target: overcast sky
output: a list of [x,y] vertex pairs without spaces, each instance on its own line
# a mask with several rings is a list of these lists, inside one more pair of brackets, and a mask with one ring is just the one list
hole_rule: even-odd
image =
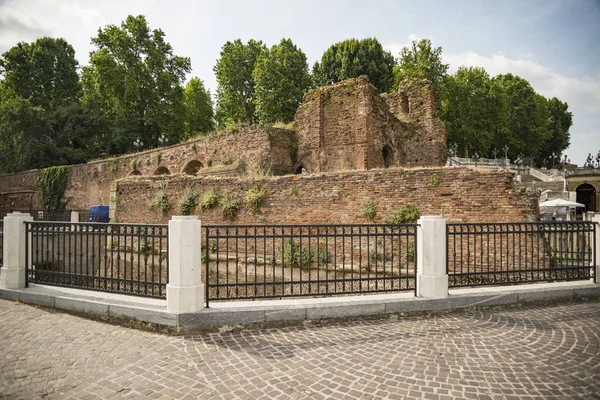
[[41,36],[62,37],[74,46],[79,64],[86,65],[93,47],[89,39],[96,35],[98,28],[110,24],[120,24],[129,14],[146,16],[151,28],[162,28],[176,55],[191,57],[193,76],[198,76],[214,94],[216,83],[212,69],[224,42],[238,38],[261,40],[269,46],[278,43],[284,37],[289,38],[305,52],[311,66],[331,44],[349,38],[375,37],[396,56],[402,47],[416,38],[428,38],[443,49],[444,61],[450,64],[450,73],[462,65],[483,67],[492,75],[510,72],[528,80],[536,91],[547,97],[555,97],[567,102],[574,117],[570,147],[565,153],[580,166],[589,152],[596,154],[600,149],[600,0],[484,1],[343,1],[313,0],[291,1],[224,0],[212,1],[102,0],[0,0],[0,54],[21,41],[30,42]]

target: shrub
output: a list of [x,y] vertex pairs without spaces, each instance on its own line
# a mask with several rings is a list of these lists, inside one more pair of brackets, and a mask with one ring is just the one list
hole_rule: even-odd
[[441,179],[438,174],[433,173],[435,174],[431,174],[428,179],[429,179],[429,185],[432,187],[438,186],[441,182]]
[[168,213],[172,208],[172,204],[171,204],[165,191],[161,189],[157,193],[155,197],[150,204],[150,209],[160,211],[164,215]]
[[391,214],[386,221],[387,224],[394,224],[394,225],[406,223],[414,223],[420,218],[420,214],[417,208],[411,205],[405,205]]
[[240,201],[234,198],[230,194],[220,198],[220,202],[222,213],[224,218],[234,219],[237,218],[238,211],[240,206]]
[[302,267],[302,269],[309,269],[311,264],[316,262],[320,265],[325,265],[331,263],[331,253],[324,248],[311,248],[310,251],[307,245],[301,247],[299,243],[288,238],[283,245],[283,256],[282,265],[285,267],[293,267],[295,268]]
[[190,215],[192,211],[198,204],[198,196],[192,188],[187,188],[178,202],[178,209],[182,215]]
[[204,194],[200,203],[200,207],[202,211],[207,210],[215,207],[218,205],[221,198],[217,186],[212,186],[209,191]]
[[227,165],[233,164],[233,158],[228,155],[225,155],[222,159],[222,164]]
[[372,200],[366,203],[363,207],[362,211],[362,215],[366,216],[370,221],[374,221],[376,217],[377,213],[377,202],[376,202]]
[[138,160],[136,159],[132,159],[130,162],[130,167],[132,170],[136,170],[138,166]]
[[267,196],[267,190],[254,185],[248,192],[245,198],[246,207],[254,214],[258,214],[261,213],[260,208],[262,207],[263,203]]
[[406,259],[411,262],[415,260],[415,248],[413,244],[409,244],[406,248],[405,251]]
[[272,176],[272,170],[270,165],[266,166],[259,162],[256,162],[250,166],[248,171],[248,175],[251,179],[256,180],[261,180],[266,178]]

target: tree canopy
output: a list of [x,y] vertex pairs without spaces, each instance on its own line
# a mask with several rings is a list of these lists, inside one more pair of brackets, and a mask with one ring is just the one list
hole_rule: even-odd
[[385,51],[377,39],[373,38],[363,39],[364,40],[350,39],[336,43],[328,48],[323,54],[320,61],[315,63],[313,67],[313,79],[318,86],[329,85],[344,80],[364,75],[368,76],[371,83],[381,92],[389,92],[394,84],[394,58],[390,52]]
[[189,138],[199,133],[207,133],[214,129],[214,115],[210,91],[205,88],[203,83],[199,78],[195,77],[189,81],[184,90],[185,122],[185,139]]
[[413,40],[410,48],[404,47],[401,51],[394,70],[395,77],[394,86],[396,89],[400,81],[409,78],[426,79],[430,81],[438,93],[441,91],[441,86],[448,70],[448,65],[442,62],[442,47],[432,47],[432,43],[429,39]]
[[260,123],[270,124],[278,121],[289,122],[293,120],[296,111],[301,103],[303,95],[307,91],[311,84],[306,55],[294,45],[290,39],[282,39],[279,45],[275,45],[269,50],[263,51],[258,58],[252,75],[256,85],[255,94],[256,114]]
[[137,140],[138,149],[152,148],[160,144],[179,142],[184,132],[184,97],[182,84],[191,67],[189,58],[174,55],[172,47],[165,39],[165,33],[159,29],[151,30],[144,16],[130,16],[118,26],[111,25],[98,29],[98,35],[91,39],[96,48],[90,55],[90,65],[83,68],[83,79],[85,99],[88,106],[102,112],[109,120],[113,121],[112,134],[105,138],[110,142],[106,149],[107,154],[113,152],[120,153],[133,149]]

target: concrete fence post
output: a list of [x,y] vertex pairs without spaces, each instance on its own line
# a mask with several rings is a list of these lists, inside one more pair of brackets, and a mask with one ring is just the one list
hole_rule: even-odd
[[593,249],[595,257],[595,282],[600,285],[600,214],[596,213],[591,217],[591,221],[595,223],[595,248]]
[[168,251],[169,263],[169,282],[167,286],[167,310],[172,313],[180,314],[185,313],[191,313],[203,310],[204,306],[204,286],[201,279],[201,224],[197,216],[174,216],[168,223],[169,229],[168,233],[169,247]]
[[71,211],[71,215],[70,222],[77,223],[79,222],[79,212],[75,211]]
[[418,221],[419,226],[417,230],[417,296],[425,298],[444,298],[448,297],[448,277],[446,267],[446,220],[441,216],[423,216]]
[[26,231],[24,222],[29,222],[33,221],[33,217],[29,214],[17,212],[9,213],[4,219],[3,234],[3,265],[0,271],[0,288],[9,289],[17,289],[25,287],[26,277],[26,268],[25,257],[27,244],[25,234]]

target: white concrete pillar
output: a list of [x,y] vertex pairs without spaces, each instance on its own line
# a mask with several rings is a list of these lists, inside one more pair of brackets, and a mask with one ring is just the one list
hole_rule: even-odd
[[446,298],[448,295],[448,279],[446,263],[446,220],[441,216],[423,216],[418,221],[419,226],[417,230],[417,296],[427,298]]
[[78,223],[79,221],[79,212],[75,211],[71,211],[71,217],[70,222]]
[[169,244],[168,254],[169,260],[169,282],[167,286],[167,311],[178,314],[198,312],[204,309],[204,286],[201,279],[201,224],[197,216],[175,216],[168,222],[169,230],[168,234]]
[[4,219],[3,232],[3,265],[0,271],[0,288],[9,289],[17,289],[25,287],[26,278],[25,274],[26,270],[25,256],[26,248],[25,226],[24,222],[29,221],[33,221],[33,217],[29,214],[17,212],[9,213]]
[[596,213],[591,217],[591,221],[596,224],[595,243],[595,250],[594,248],[596,262],[595,265],[595,282],[600,284],[600,213]]

